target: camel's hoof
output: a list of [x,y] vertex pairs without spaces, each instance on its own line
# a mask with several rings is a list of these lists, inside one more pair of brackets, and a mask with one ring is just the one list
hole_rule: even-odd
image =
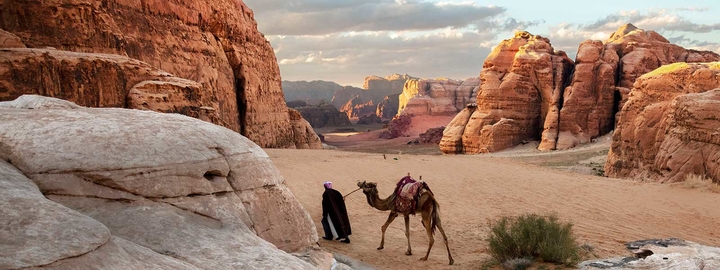
[[450,259],[449,264],[449,265],[453,265],[454,264],[454,260],[452,259]]
[[420,261],[426,261],[427,259],[427,257],[422,257],[424,258],[420,258]]
[[385,248],[382,246],[381,246],[377,248],[377,250],[381,250]]
[[412,255],[412,252],[411,251],[408,251],[404,254],[408,256]]

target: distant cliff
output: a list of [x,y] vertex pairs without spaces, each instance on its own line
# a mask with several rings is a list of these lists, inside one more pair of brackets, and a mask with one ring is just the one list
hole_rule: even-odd
[[326,102],[332,101],[334,94],[344,87],[334,82],[317,80],[311,81],[288,81],[284,80],[282,83],[282,87],[285,97],[285,101],[288,102],[297,100],[301,100],[310,104],[318,104],[322,99]]

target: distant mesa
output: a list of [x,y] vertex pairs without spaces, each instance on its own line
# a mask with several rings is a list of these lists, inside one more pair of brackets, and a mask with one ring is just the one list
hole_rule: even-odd
[[350,125],[351,123],[346,114],[339,111],[332,105],[321,101],[316,105],[312,105],[300,100],[294,100],[296,101],[287,102],[287,106],[298,111],[304,119],[308,121],[311,126],[315,128],[319,128],[327,126],[339,126]]
[[622,109],[637,78],[663,65],[679,62],[707,62],[720,60],[720,56],[713,52],[689,50],[673,44],[654,31],[645,31],[629,24],[622,27],[605,42],[588,40],[581,44],[575,61],[570,60],[563,51],[555,51],[547,38],[520,31],[513,38],[502,41],[485,60],[480,76],[481,84],[477,92],[476,101],[462,110],[446,128],[439,148],[446,154],[461,153],[471,154],[493,152],[509,148],[527,140],[541,140],[539,150],[568,149],[588,142],[613,130],[616,125],[616,114]]

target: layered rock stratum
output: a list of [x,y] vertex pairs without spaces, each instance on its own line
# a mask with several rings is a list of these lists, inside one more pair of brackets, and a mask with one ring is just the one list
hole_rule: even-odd
[[605,169],[605,175],[612,177],[640,177],[665,182],[683,181],[686,175],[693,174],[708,177],[718,184],[720,177],[720,61],[711,63],[679,63],[667,65],[646,74],[637,79],[626,103],[618,115],[618,121]]
[[[24,1],[12,0],[0,2],[0,27],[8,32],[0,32],[0,43],[4,48],[25,46],[32,49],[23,52],[25,61],[18,65],[19,57],[2,61],[4,75],[0,84],[0,100],[12,100],[24,94],[37,94],[67,99],[83,106],[104,107],[122,107],[139,106],[159,110],[187,111],[189,115],[205,115],[208,120],[239,132],[263,147],[293,147],[295,143],[281,87],[279,68],[272,47],[259,31],[252,11],[242,1],[228,0],[207,0],[172,2],[155,0],[145,1],[112,0],[108,1],[75,0],[49,1]],[[142,77],[129,72],[122,62],[99,60],[96,54],[113,55],[146,63],[132,67]],[[153,69],[188,81],[182,82],[154,82],[168,76],[143,76]],[[21,84],[16,78],[27,81]]]
[[399,96],[398,115],[406,114],[415,116],[422,115],[455,115],[469,103],[474,103],[479,89],[480,81],[478,78],[469,78],[465,80],[457,80],[440,78],[438,79],[413,79],[407,80],[404,86],[403,91]]
[[328,268],[331,258],[316,249],[317,235],[313,221],[286,186],[285,181],[263,150],[256,144],[232,130],[182,115],[112,108],[85,108],[70,102],[39,96],[23,96],[11,102],[0,102],[0,216],[0,235],[4,242],[0,247],[0,269],[11,269],[33,267],[55,269],[149,269],[263,269],[274,268],[315,269],[312,265],[287,253],[314,253],[327,260],[319,267]]

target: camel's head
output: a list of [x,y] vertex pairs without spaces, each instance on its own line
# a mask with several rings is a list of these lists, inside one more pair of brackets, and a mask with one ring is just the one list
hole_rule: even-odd
[[363,193],[367,194],[376,189],[377,185],[375,182],[370,182],[362,181],[357,183],[358,187],[362,188],[363,189]]

